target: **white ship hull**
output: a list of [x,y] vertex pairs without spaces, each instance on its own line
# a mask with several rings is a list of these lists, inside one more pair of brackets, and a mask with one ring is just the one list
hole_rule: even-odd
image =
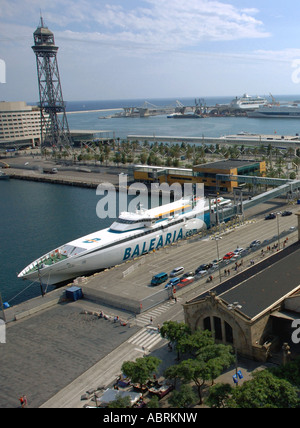
[[[75,256],[70,259],[65,259],[54,264],[43,268],[39,270],[35,270],[21,276],[29,280],[36,281],[40,281],[45,284],[54,284],[66,281],[79,276],[91,274],[94,272],[118,265],[152,251],[156,251],[166,246],[193,235],[206,227],[204,221],[198,219],[196,227],[191,223],[189,227],[189,222],[182,222],[174,226],[171,225],[164,230],[159,231],[156,227],[147,237],[141,238],[130,239],[125,242],[121,243],[117,241],[108,248],[100,248],[93,253],[84,254]],[[188,228],[193,226],[193,229]]]
[[254,112],[252,112],[248,113],[248,117],[253,118],[286,118],[299,119],[300,117],[300,108],[298,107],[284,108],[278,108],[270,106],[271,107],[265,108],[260,108]]
[[[191,200],[182,200],[160,207],[137,213],[122,213],[118,219],[110,227],[88,235],[66,244],[44,255],[29,265],[19,273],[17,277],[50,285],[64,282],[77,277],[89,274],[127,262],[148,253],[173,244],[197,233],[207,227],[203,216],[209,211],[209,207],[205,204],[205,200],[201,199],[196,202]],[[231,201],[221,198],[217,201],[219,205],[227,205]]]

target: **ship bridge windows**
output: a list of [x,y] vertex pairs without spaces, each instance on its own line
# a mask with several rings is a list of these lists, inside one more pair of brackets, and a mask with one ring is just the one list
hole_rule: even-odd
[[150,222],[156,219],[147,218],[143,219],[133,220],[118,218],[116,221],[116,223],[125,224],[129,224],[131,225],[141,223]]
[[[101,248],[101,250],[120,245],[126,242],[129,242],[151,234],[156,234],[154,233],[160,232],[166,229],[168,229],[168,227],[178,225],[176,224],[183,223],[185,219],[178,219],[180,220],[173,221],[169,224],[160,226],[161,227],[156,227],[152,229],[141,232],[143,233],[138,233],[126,238],[118,240],[115,241],[110,244],[106,245]],[[88,254],[90,254],[99,251],[99,248],[91,250]],[[110,229],[111,230],[109,231],[114,233],[114,231]]]

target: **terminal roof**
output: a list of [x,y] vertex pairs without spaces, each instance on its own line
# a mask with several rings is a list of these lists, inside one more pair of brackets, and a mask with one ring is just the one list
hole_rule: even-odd
[[212,169],[228,170],[236,168],[240,168],[254,164],[256,164],[259,162],[252,160],[247,160],[227,159],[229,160],[225,160],[198,165],[194,166],[194,169],[200,168],[203,169]]
[[250,319],[254,319],[262,313],[278,304],[286,298],[294,293],[299,292],[300,288],[300,241],[294,244],[268,258],[248,269],[216,286],[210,290],[196,297],[187,303],[195,303],[202,300],[208,296],[209,292],[213,292],[228,305],[237,302],[243,307],[238,310]]
[[298,249],[294,252],[283,257],[258,273],[250,278],[238,285],[218,296],[228,304],[238,301],[242,307],[240,311],[252,319],[281,301],[292,293],[300,288],[300,266],[299,262],[300,256],[300,248],[298,243]]

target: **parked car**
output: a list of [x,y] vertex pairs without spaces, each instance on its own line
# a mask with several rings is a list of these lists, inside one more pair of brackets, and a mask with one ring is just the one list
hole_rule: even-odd
[[207,270],[201,270],[196,272],[195,271],[195,276],[197,276],[197,278],[201,277],[205,275],[207,275]]
[[156,286],[163,283],[164,282],[168,279],[168,274],[164,272],[162,272],[154,276],[153,277],[151,281],[151,285],[154,286]]
[[229,260],[236,255],[235,254],[234,252],[228,252],[223,258],[223,260]]
[[165,288],[167,288],[175,286],[180,282],[180,278],[177,277],[175,278],[170,279],[168,283],[165,286]]
[[244,250],[243,248],[236,248],[238,249],[234,250],[234,254],[236,255],[240,255]]
[[191,271],[190,271],[188,272],[187,272],[183,275],[181,276],[180,280],[184,279],[188,277],[193,277],[194,275],[195,274]]
[[214,264],[210,263],[208,264],[203,264],[198,267],[195,272],[196,274],[200,272],[201,271],[206,271],[210,269],[213,265]]
[[243,250],[240,254],[241,257],[246,257],[244,256],[248,255],[249,251],[249,247],[247,247],[247,248]]
[[192,276],[189,277],[181,279],[177,286],[177,287],[181,288],[192,283],[194,281],[194,277]]
[[250,247],[251,248],[253,248],[260,245],[261,243],[261,241],[259,240],[255,240],[251,242]]
[[276,218],[276,214],[272,213],[268,214],[265,218],[265,220],[275,219]]
[[170,274],[171,279],[173,277],[175,277],[181,275],[184,271],[184,267],[178,267],[174,269],[173,269],[171,273]]
[[284,211],[284,213],[283,211],[281,215],[284,216],[289,216],[293,214],[291,211]]
[[221,258],[217,259],[216,259],[212,261],[212,265],[214,266],[218,266],[221,262],[222,264],[223,259]]

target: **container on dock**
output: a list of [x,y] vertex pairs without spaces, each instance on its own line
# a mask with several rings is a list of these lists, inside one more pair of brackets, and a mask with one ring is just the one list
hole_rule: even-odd
[[69,287],[71,288],[66,289],[66,295],[67,299],[69,299],[75,301],[80,299],[84,297],[83,296],[82,289],[81,288],[76,286]]

